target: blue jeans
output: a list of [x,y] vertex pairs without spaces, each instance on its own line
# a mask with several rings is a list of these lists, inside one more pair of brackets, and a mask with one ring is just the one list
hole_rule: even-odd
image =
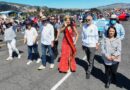
[[53,64],[54,64],[54,55],[52,50],[51,45],[46,45],[42,44],[41,47],[42,45],[42,63],[45,67],[46,65],[46,54],[47,48],[50,56],[50,61],[51,59],[50,63]]
[[37,59],[41,57],[40,56],[38,50],[38,46],[39,45],[35,44],[31,46],[28,46],[28,60],[33,60],[33,57],[32,50],[34,50],[35,56],[33,56]]

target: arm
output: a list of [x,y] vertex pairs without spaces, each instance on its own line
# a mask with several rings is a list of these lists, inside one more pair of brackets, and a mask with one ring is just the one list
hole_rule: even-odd
[[57,41],[60,35],[60,29],[59,31],[58,29],[57,34],[55,41]]
[[57,25],[57,35],[55,41],[58,41],[58,39],[60,35],[60,27],[61,29],[60,25]]
[[74,27],[74,31],[76,34],[76,41],[75,39],[74,44],[76,44],[78,40],[79,36],[79,34],[76,28],[77,27]]
[[83,44],[83,40],[85,39],[84,31],[84,28],[83,26],[81,35],[82,37],[82,42]]
[[67,25],[65,21],[64,24],[61,29],[60,32],[62,32],[66,29]]
[[33,39],[34,45],[36,43],[38,35],[38,33],[34,27],[34,41]]
[[121,24],[121,28],[120,35],[122,37],[120,37],[122,41],[125,37],[125,31],[123,26]]
[[106,45],[107,45],[106,40],[104,39],[102,40],[101,41],[101,49],[102,53],[107,59],[111,61],[112,59],[111,55],[108,53],[108,49]]
[[98,51],[99,47],[99,43],[98,42],[99,40],[98,29],[96,25],[95,30],[95,34],[96,38],[95,36],[96,40],[96,48]]
[[66,27],[66,26],[63,25],[61,29],[60,28],[60,33],[64,31]]
[[52,25],[51,30],[51,45],[53,48],[54,44],[54,29]]
[[118,45],[116,50],[113,55],[117,57],[120,55],[121,55],[121,41],[122,40],[118,39],[117,44]]
[[56,39],[57,41],[60,35],[60,33],[64,32],[65,28],[66,30],[67,24],[65,24],[58,30]]
[[27,37],[26,32],[25,30],[24,40],[24,44],[28,43],[27,42]]

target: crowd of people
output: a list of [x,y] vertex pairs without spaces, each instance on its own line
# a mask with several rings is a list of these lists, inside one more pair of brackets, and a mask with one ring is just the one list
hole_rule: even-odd
[[[76,54],[78,51],[76,49],[76,45],[79,38],[79,33],[77,29],[77,25],[75,20],[74,17],[68,16],[70,15],[65,15],[64,19],[60,20],[59,20],[57,16],[50,16],[48,17],[44,15],[39,15],[38,19],[33,20],[29,20],[29,19],[25,20],[23,25],[25,30],[24,33],[24,44],[26,44],[28,49],[27,65],[29,65],[33,62],[34,56],[37,61],[36,63],[40,63],[41,61],[41,65],[38,68],[38,70],[42,70],[46,68],[46,64],[47,60],[46,54],[50,56],[50,68],[53,69],[55,65],[54,59],[58,59],[57,58],[59,54],[58,49],[58,42],[60,34],[63,33],[62,45],[61,49],[61,53],[59,62],[58,67],[59,72],[63,73],[72,72],[76,72],[77,68],[76,62],[75,60]],[[86,73],[86,78],[89,79],[94,65],[94,59],[96,51],[100,49],[98,48],[101,47],[101,50],[102,58],[104,62],[106,78],[107,78],[105,87],[108,88],[113,80],[116,84],[116,75],[119,64],[121,60],[121,48],[122,50],[121,43],[122,41],[125,37],[125,31],[123,27],[119,22],[118,17],[114,14],[113,13],[109,19],[108,23],[106,23],[101,27],[99,27],[97,23],[94,22],[94,19],[92,15],[87,15],[84,19],[84,23],[82,23],[82,45],[81,45],[86,54],[88,63],[88,69]],[[4,23],[1,17],[0,22],[0,26],[1,34],[4,34],[4,41],[6,42],[9,52],[9,57],[5,60],[14,60],[12,54],[14,50],[18,55],[18,59],[20,59],[21,55],[16,47],[16,32],[14,29],[14,21],[11,19],[5,20],[5,22]],[[41,54],[40,56],[38,48],[39,42],[38,37],[41,36],[40,42],[41,48]],[[101,28],[103,29],[102,36],[103,37],[99,37],[99,32]],[[100,16],[99,20],[104,20],[106,19],[102,17],[104,16]],[[41,35],[38,35],[40,31]]]

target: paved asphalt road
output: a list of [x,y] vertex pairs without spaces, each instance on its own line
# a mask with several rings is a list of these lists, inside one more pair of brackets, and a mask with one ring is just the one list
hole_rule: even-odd
[[[8,61],[4,60],[8,57],[8,53],[7,48],[6,46],[2,46],[2,48],[0,50],[0,90],[51,90],[53,86],[55,86],[59,80],[60,81],[65,75],[66,77],[66,74],[59,73],[57,69],[58,61],[58,57],[55,61],[55,68],[53,69],[49,69],[49,64],[47,64],[47,68],[45,70],[39,71],[36,69],[38,68],[40,64],[36,64],[35,61],[29,66],[26,65],[27,59],[27,49],[26,45],[23,45],[21,41],[19,41],[17,42],[18,48],[21,52],[22,50],[21,55],[22,53],[22,57],[19,61],[16,57],[13,61]],[[83,60],[85,55],[85,54],[81,47],[81,35],[80,37],[77,46],[77,50],[78,52],[76,58],[78,68],[76,73],[70,73],[70,75],[68,77],[56,90],[105,90],[104,85],[105,77],[104,72],[104,68],[100,55],[100,51],[97,52],[96,55],[94,67],[92,74],[92,75],[89,80],[87,79],[86,78],[86,72],[87,64],[86,60]],[[117,85],[111,85],[109,90],[130,90],[130,50],[130,22],[123,22],[123,24],[126,30],[126,37],[124,41],[122,43],[122,61],[120,64],[118,71],[118,77],[117,75],[118,80]],[[61,50],[61,41],[62,39],[60,38],[59,49],[59,53]],[[19,34],[18,40],[22,39],[23,35],[21,34]],[[41,54],[40,44],[39,46],[39,51]],[[80,29],[79,32],[81,31]]]

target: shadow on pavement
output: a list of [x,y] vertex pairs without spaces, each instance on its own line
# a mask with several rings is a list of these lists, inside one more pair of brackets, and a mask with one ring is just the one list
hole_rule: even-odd
[[77,64],[82,67],[83,67],[83,68],[86,72],[88,68],[88,63],[85,61],[77,57],[76,59],[75,59]]
[[103,71],[99,69],[94,66],[92,71],[92,75],[96,78],[100,80],[104,83],[106,82],[105,75]]
[[127,77],[120,73],[117,73],[117,85],[116,86],[121,88],[125,88],[126,90],[130,90],[130,79],[127,78]]
[[3,40],[0,40],[0,42],[3,42]]
[[[117,73],[117,79],[116,86],[120,88],[125,88],[126,90],[130,90],[130,79],[127,78],[127,77],[120,73]],[[94,67],[92,73],[92,75],[96,78],[100,80],[104,83],[106,82],[106,77],[104,73],[103,74],[102,70],[98,69],[99,68]]]
[[[120,88],[125,88],[126,90],[130,90],[130,79],[127,78],[127,77],[120,73],[117,73],[117,81],[116,86]],[[105,85],[106,79],[106,78],[105,74],[102,70],[97,68],[94,66],[92,71],[92,75],[96,78],[103,82]],[[76,62],[78,65],[83,67],[86,72],[88,67],[88,66],[87,62],[79,58],[76,58]],[[103,60],[101,60],[101,56],[97,55],[96,56],[95,58],[96,60],[97,61],[102,64],[103,64]],[[105,70],[105,67],[104,68]]]
[[95,59],[94,57],[95,61],[96,61],[101,64],[104,64],[104,62],[102,58],[103,57],[99,55],[95,55]]
[[[13,52],[13,57],[18,57],[17,53],[15,52]],[[19,49],[20,54],[25,52],[20,50]]]

